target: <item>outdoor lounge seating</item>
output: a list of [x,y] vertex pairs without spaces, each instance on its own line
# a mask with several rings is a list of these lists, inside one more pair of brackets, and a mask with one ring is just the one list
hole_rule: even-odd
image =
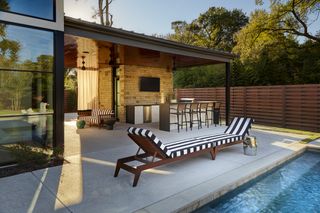
[[107,109],[93,109],[91,110],[78,110],[78,120],[83,120],[90,126],[94,125],[98,125],[100,128],[104,123],[104,119],[114,118],[114,114],[113,110]]
[[[249,130],[253,121],[253,118],[245,118],[235,117],[223,134],[202,136],[178,141],[166,144],[164,144],[149,130],[140,128],[130,127],[128,130],[128,135],[139,147],[136,155],[118,159],[114,175],[116,178],[121,168],[135,175],[134,179],[133,186],[137,185],[141,172],[147,169],[153,168],[161,165],[196,156],[200,154],[209,152],[213,161],[217,154],[218,150],[224,147],[239,143],[242,143]],[[138,161],[144,164],[135,167],[125,164],[133,161]],[[146,158],[152,157],[151,162]],[[139,155],[140,150],[145,152]]]

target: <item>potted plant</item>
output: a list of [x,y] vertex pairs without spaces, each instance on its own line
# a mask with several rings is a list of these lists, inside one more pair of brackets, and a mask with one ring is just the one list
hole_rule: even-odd
[[77,120],[76,125],[78,129],[83,129],[85,127],[86,123],[84,120]]

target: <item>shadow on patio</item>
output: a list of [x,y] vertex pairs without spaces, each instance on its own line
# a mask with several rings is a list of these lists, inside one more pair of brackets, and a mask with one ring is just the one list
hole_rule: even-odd
[[[259,148],[257,156],[244,156],[241,144],[220,151],[216,160],[212,161],[209,155],[204,155],[177,163],[166,165],[143,173],[138,186],[135,188],[131,187],[133,176],[122,170],[117,178],[113,177],[115,164],[118,158],[131,155],[136,152],[137,146],[126,136],[126,130],[129,125],[117,123],[113,131],[95,128],[87,128],[77,131],[73,121],[65,123],[66,135],[66,159],[71,163],[55,168],[50,168],[43,182],[58,198],[62,203],[75,212],[132,212],[153,204],[176,194],[225,174],[248,164],[260,161],[277,152],[291,153],[290,144],[298,140],[299,136],[295,135],[266,133],[261,131],[250,131],[258,138]],[[161,140],[167,142],[199,135],[222,133],[226,127],[220,126],[200,129],[181,133],[158,131],[153,124],[146,126],[151,129]],[[42,178],[46,170],[33,172],[37,177]],[[56,204],[55,209],[59,209],[63,207]]]
[[[37,211],[42,212],[132,212],[142,209],[152,212],[169,212],[176,208],[192,203],[197,197],[197,193],[212,192],[226,187],[233,178],[240,179],[245,175],[255,175],[264,168],[274,165],[301,149],[301,146],[295,144],[295,141],[300,140],[301,136],[281,133],[273,133],[252,129],[251,134],[256,136],[258,141],[258,156],[245,156],[241,145],[234,145],[219,152],[216,160],[212,161],[208,153],[195,158],[159,167],[142,173],[138,187],[132,188],[133,175],[121,170],[117,179],[113,177],[116,159],[134,154],[138,147],[130,140],[126,133],[129,124],[117,123],[113,131],[93,127],[77,130],[74,121],[69,121],[65,123],[66,158],[70,163],[64,165],[6,178],[0,179],[1,193],[5,193],[9,196],[0,196],[4,198],[9,197],[19,202],[4,200],[0,206],[9,209],[15,208],[17,212]],[[168,142],[199,135],[216,134],[224,131],[225,126],[219,126],[184,132],[166,132],[158,130],[156,124],[145,124],[144,128],[150,128],[163,142]]]

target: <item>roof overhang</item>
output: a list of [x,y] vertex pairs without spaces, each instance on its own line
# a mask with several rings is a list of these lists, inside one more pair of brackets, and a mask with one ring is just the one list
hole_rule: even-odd
[[229,62],[236,57],[235,55],[227,52],[220,51],[187,45],[180,43],[146,35],[115,28],[99,25],[101,24],[92,23],[68,17],[65,17],[65,33],[68,34],[92,39],[96,40],[105,41],[117,44],[153,50],[178,56],[183,56],[201,59],[208,62],[211,60],[212,64]]

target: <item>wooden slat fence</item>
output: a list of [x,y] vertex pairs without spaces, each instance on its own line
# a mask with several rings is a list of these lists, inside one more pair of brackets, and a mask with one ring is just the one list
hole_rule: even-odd
[[[243,116],[254,117],[256,124],[263,124],[271,126],[277,126],[281,127],[320,132],[320,84],[314,84],[310,85],[292,85],[270,86],[231,87],[231,108],[230,117]],[[222,117],[224,117],[225,89],[223,86],[218,88],[201,88],[179,89],[176,90],[177,98],[194,98],[197,100],[216,100],[222,103]]]

